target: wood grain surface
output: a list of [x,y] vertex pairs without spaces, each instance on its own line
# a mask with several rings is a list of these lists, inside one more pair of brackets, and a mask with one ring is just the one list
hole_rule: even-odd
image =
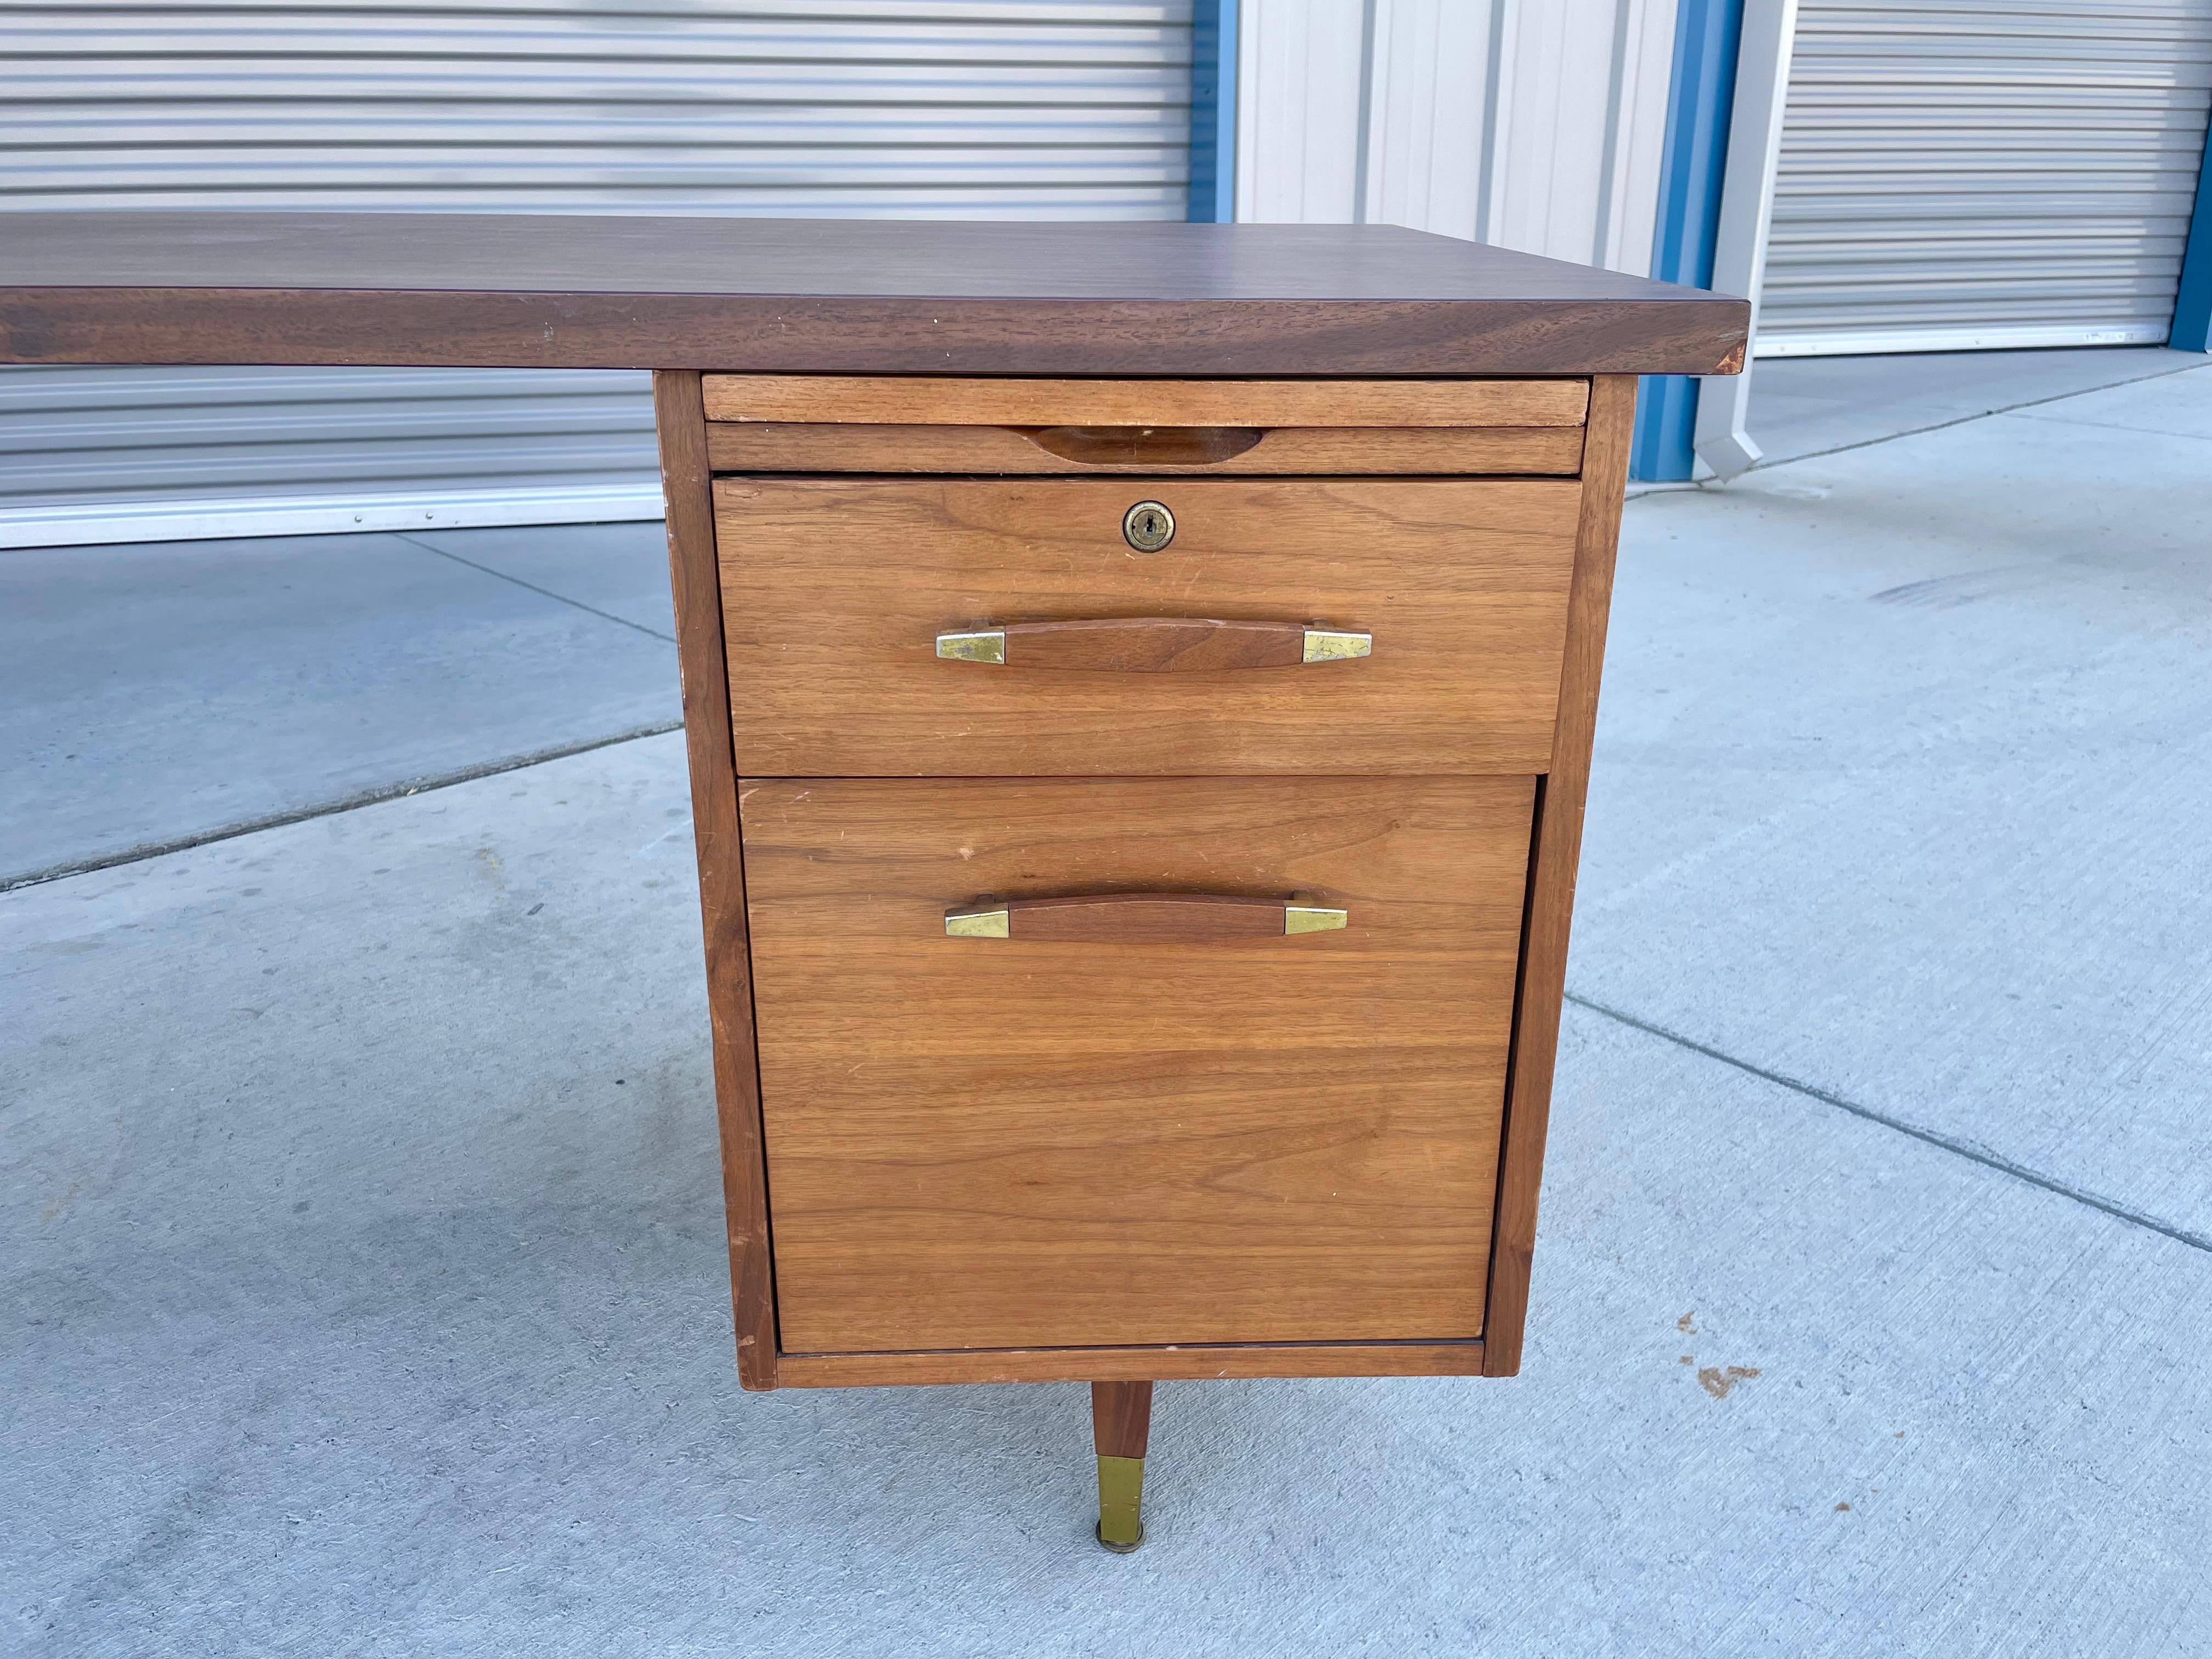
[[656,375],[653,385],[662,469],[702,915],[710,1020],[740,1382],[746,1389],[771,1389],[776,1383],[776,1344],[769,1216],[757,1087],[744,884],[715,556],[699,376],[674,371]]
[[1015,1350],[927,1351],[891,1353],[785,1354],[780,1363],[778,1386],[803,1388],[967,1383],[1064,1382],[1108,1380],[1218,1380],[1250,1378],[1477,1376],[1484,1374],[1482,1341],[1470,1340],[1437,1343],[1275,1345],[1262,1344],[1206,1346],[1060,1347]]
[[1147,1450],[1153,1389],[1151,1381],[1101,1382],[1092,1384],[1092,1409],[1095,1452],[1097,1456],[1146,1457]]
[[[745,706],[736,731],[740,774],[750,776],[1319,773],[1539,773],[1549,767],[1581,489],[1574,481],[939,480],[726,477],[714,485],[731,686]],[[939,632],[1119,615],[1303,622],[1373,634],[1372,657],[1351,662],[1209,674],[1017,674],[936,658]],[[1167,503],[1179,527],[1164,550],[1139,555],[1122,538],[1123,514],[1147,496]]]
[[1181,475],[1571,475],[1579,468],[1583,435],[1579,427],[1376,428],[1032,428],[715,422],[709,428],[709,454],[716,471],[836,471],[982,473],[1006,476],[1146,472]]
[[1237,621],[1191,617],[1126,617],[1010,624],[1004,630],[1004,668],[1015,671],[1124,672],[1203,672],[1304,666],[1305,623]]
[[[744,781],[740,784],[781,1326],[786,1352],[1468,1339],[1479,1336],[1533,790],[1529,778]],[[1351,911],[1346,931],[1201,945],[1024,945],[945,937],[943,912],[987,895],[1012,899],[1073,889],[1309,894]]]
[[1240,939],[1286,939],[1286,908],[1291,899],[1243,895],[1128,892],[1042,896],[1006,901],[1009,943],[1175,943]]
[[703,385],[708,421],[1012,427],[1331,427],[1335,428],[1577,427],[1585,417],[1589,385],[1583,380],[1081,380],[1058,379],[709,374]]
[[1566,653],[1563,660],[1554,752],[1541,788],[1530,876],[1522,969],[1516,998],[1516,1027],[1490,1288],[1491,1325],[1486,1333],[1486,1374],[1507,1376],[1518,1372],[1527,1310],[1541,1171],[1557,1049],[1582,830],[1637,389],[1633,378],[1607,376],[1594,385]]
[[1740,363],[1749,312],[1745,301],[1398,228],[571,216],[136,211],[10,213],[0,244],[0,362],[41,362],[420,364],[929,374],[1359,375],[1732,372]]

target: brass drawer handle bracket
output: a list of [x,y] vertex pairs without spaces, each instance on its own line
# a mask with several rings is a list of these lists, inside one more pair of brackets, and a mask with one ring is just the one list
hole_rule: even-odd
[[1006,938],[1011,936],[1009,910],[1002,907],[988,909],[948,912],[945,918],[945,932],[949,937]]
[[1309,628],[1304,631],[1302,661],[1308,664],[1369,657],[1372,649],[1372,635],[1369,633]]
[[1006,659],[1006,635],[1004,629],[940,633],[936,639],[936,656],[943,659],[1003,665]]

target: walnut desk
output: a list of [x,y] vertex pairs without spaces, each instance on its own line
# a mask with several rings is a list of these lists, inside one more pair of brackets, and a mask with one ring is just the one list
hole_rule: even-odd
[[1519,1363],[1577,858],[1637,374],[1732,373],[1746,344],[1741,301],[1389,228],[144,213],[9,216],[0,234],[0,362],[625,367],[654,370],[699,859],[741,1382],[749,1389],[1074,1379],[1092,1382],[1103,1543],[1134,1547],[1152,1382],[1164,1378],[1515,1373]]

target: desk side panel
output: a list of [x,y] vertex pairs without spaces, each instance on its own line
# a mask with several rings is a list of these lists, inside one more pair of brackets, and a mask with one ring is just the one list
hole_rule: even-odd
[[719,569],[715,551],[702,376],[692,371],[665,371],[654,376],[654,394],[666,509],[687,746],[691,778],[740,1382],[749,1390],[777,1386],[777,1340],[745,896]]
[[1511,1376],[1518,1371],[1528,1302],[1540,1185],[1558,1040],[1582,828],[1637,391],[1632,376],[1601,376],[1592,382],[1575,559],[1551,768],[1537,794],[1522,952],[1485,1331],[1485,1375]]

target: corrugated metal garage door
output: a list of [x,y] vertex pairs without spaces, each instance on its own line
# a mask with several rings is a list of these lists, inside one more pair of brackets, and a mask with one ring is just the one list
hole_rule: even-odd
[[[348,3],[159,3],[0,8],[0,205],[19,210],[152,206],[762,214],[960,218],[1180,219],[1185,214],[1190,86],[1190,0],[788,0],[759,6],[692,0],[647,9],[560,0],[348,0]],[[649,413],[642,375],[487,371],[76,368],[0,370],[0,545],[362,527],[658,516]]]
[[1790,75],[1757,351],[1760,356],[2163,342],[2167,333],[2212,98],[2212,0],[1861,0],[1850,4],[1802,0]]

